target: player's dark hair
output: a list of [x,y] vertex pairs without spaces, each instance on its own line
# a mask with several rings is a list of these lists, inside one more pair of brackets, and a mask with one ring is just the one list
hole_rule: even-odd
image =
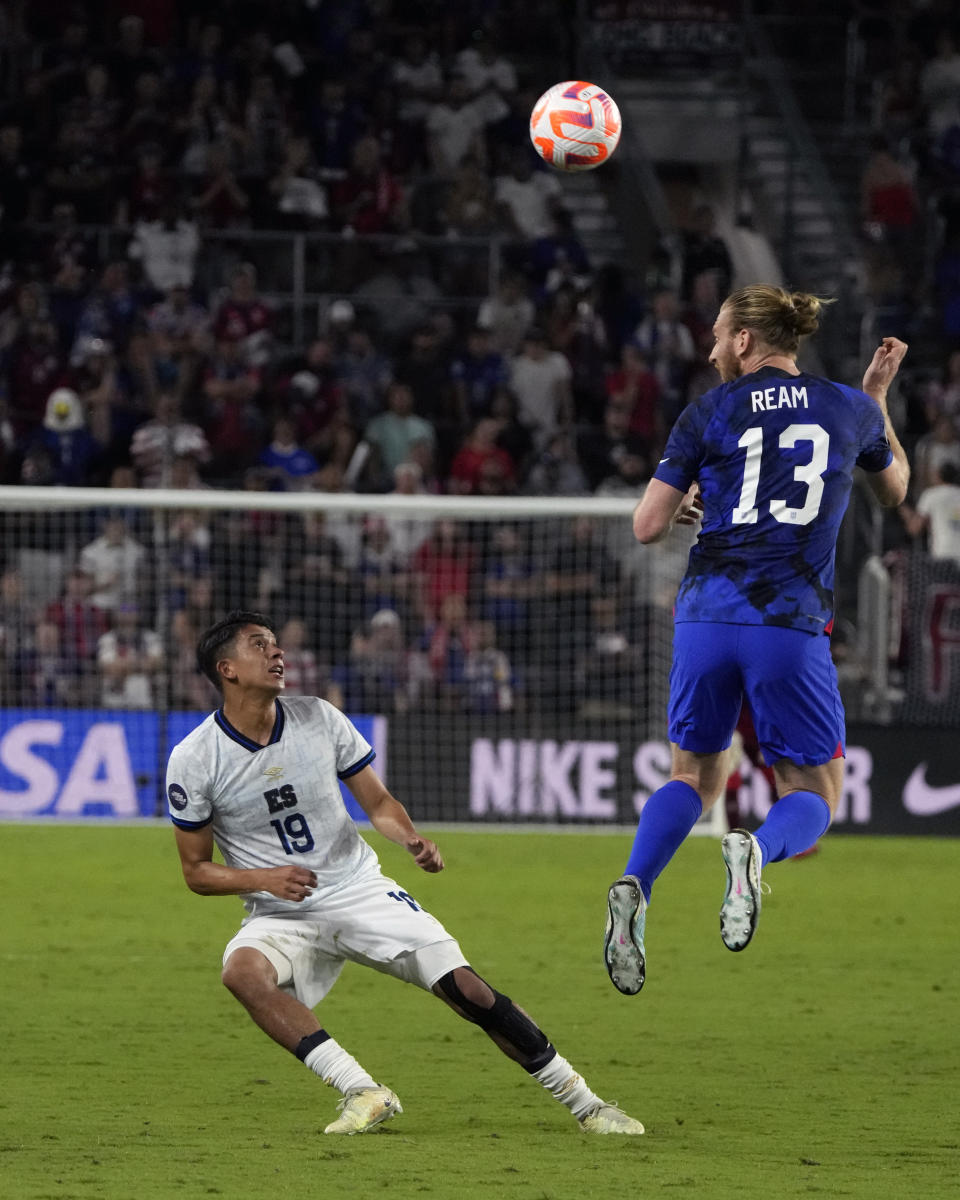
[[265,615],[255,611],[237,609],[232,611],[205,631],[198,640],[196,654],[198,669],[222,692],[222,683],[217,668],[217,664],[227,648],[235,639],[242,628],[249,625],[263,626],[276,635],[274,623]]
[[733,331],[749,329],[767,346],[793,355],[798,350],[800,339],[815,332],[819,325],[821,308],[834,301],[803,292],[788,293],[785,289],[764,284],[747,285],[735,291],[724,301],[722,308],[728,313]]

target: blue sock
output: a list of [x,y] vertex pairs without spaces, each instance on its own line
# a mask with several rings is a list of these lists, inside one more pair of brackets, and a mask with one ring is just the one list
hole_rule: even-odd
[[698,794],[690,785],[673,779],[653,793],[642,809],[633,845],[624,874],[636,876],[640,881],[644,896],[649,900],[653,883],[669,862],[702,813],[702,804]]
[[763,864],[783,860],[810,848],[828,828],[830,821],[830,810],[825,800],[818,794],[807,791],[797,791],[789,793],[775,802],[762,825],[756,830],[755,835],[761,847]]

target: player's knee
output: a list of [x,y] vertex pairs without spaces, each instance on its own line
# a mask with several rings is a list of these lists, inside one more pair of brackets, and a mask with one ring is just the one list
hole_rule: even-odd
[[[529,1016],[516,1006],[510,998],[496,991],[470,969],[457,968],[441,978],[437,985],[442,993],[466,1018],[489,1034],[502,1039],[517,1051],[517,1058],[522,1062],[538,1058],[552,1051],[548,1038]],[[479,1003],[465,993],[467,988],[473,996],[481,999]]]
[[263,955],[250,947],[242,947],[232,953],[222,968],[221,979],[224,986],[240,1001],[254,997],[260,992],[274,989],[277,985],[276,970]]
[[448,972],[435,984],[435,990],[454,1007],[470,1020],[481,1025],[484,1018],[493,1009],[498,993],[469,967],[458,967]]

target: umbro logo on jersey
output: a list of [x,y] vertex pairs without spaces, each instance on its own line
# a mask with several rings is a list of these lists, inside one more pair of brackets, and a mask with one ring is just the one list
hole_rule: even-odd
[[285,768],[278,766],[274,766],[266,769],[263,774],[273,781],[275,781],[282,777]]
[[926,782],[926,771],[927,765],[924,761],[916,767],[909,777],[903,789],[903,800],[904,808],[913,815],[924,816],[937,815],[960,805],[960,783],[943,786],[932,786]]

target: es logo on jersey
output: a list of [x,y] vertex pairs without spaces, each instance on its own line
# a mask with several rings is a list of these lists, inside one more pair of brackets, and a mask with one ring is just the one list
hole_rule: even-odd
[[178,784],[173,783],[168,787],[168,799],[172,808],[178,811],[184,811],[188,804],[188,798],[184,789]]

